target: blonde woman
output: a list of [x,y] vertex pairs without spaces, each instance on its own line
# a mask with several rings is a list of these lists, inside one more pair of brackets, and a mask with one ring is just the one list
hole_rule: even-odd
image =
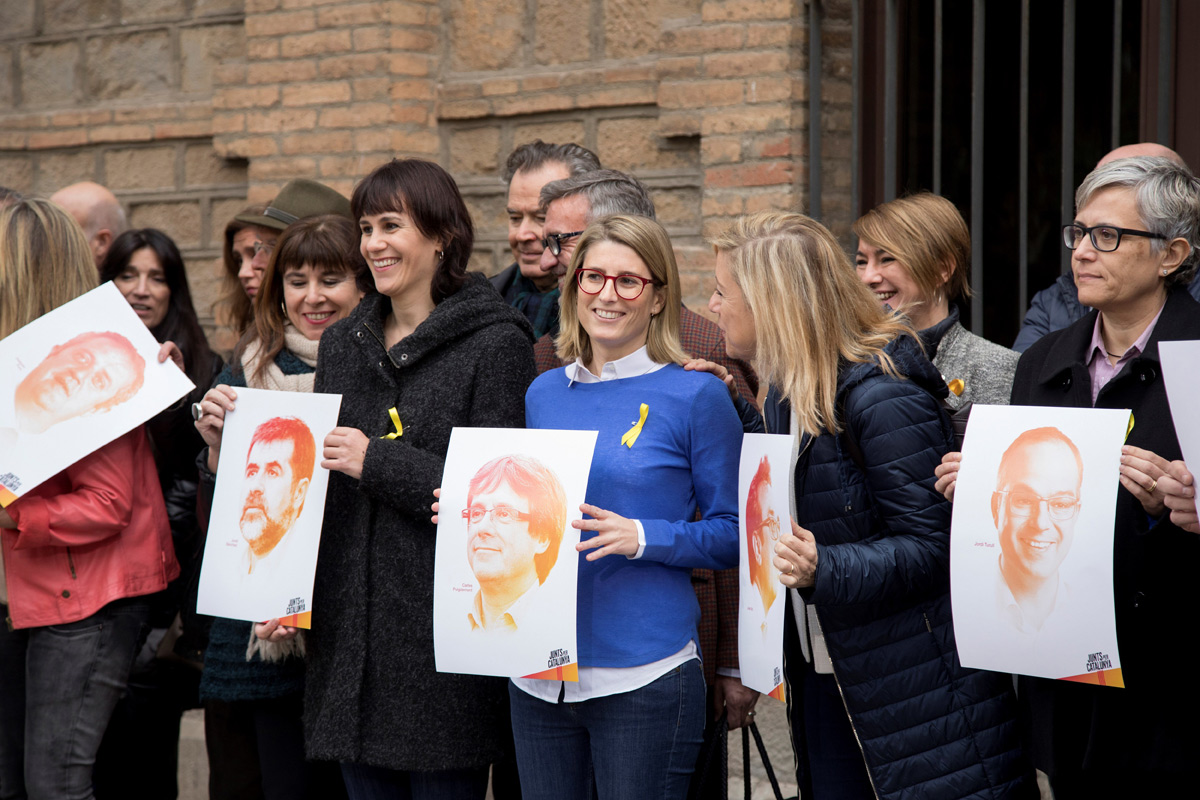
[[957,302],[970,296],[968,280],[971,245],[970,233],[958,209],[947,198],[929,193],[921,193],[886,202],[856,220],[853,229],[859,239],[855,259],[857,275],[882,305],[906,315],[920,334],[926,354],[951,388],[948,404],[957,409],[970,403],[1007,404],[1019,354],[971,333],[962,326]]
[[866,798],[1012,797],[1028,790],[1031,775],[1014,732],[1011,682],[1006,676],[963,669],[957,661],[949,604],[948,539],[951,507],[934,490],[932,470],[951,445],[949,422],[939,405],[947,386],[923,354],[916,334],[906,321],[885,311],[851,269],[846,256],[826,227],[795,213],[769,212],[743,218],[715,240],[717,289],[710,301],[733,357],[751,359],[758,374],[771,377],[764,410],[768,431],[797,435],[792,531],[776,543],[774,563],[793,609],[785,636],[785,660],[801,794],[816,800]]
[[[140,425],[43,482],[0,511],[5,582],[0,612],[9,623],[0,627],[0,795],[7,797],[93,797],[92,766],[108,721],[122,693],[150,611],[147,596],[163,590],[179,574],[167,513],[150,444]],[[98,285],[97,271],[83,231],[62,208],[42,199],[25,199],[0,212],[0,339]]]
[[523,794],[527,800],[591,797],[593,775],[600,800],[634,797],[684,798],[700,746],[705,718],[705,687],[697,650],[699,609],[690,581],[691,567],[726,569],[737,564],[736,484],[742,429],[725,387],[708,375],[683,371],[685,357],[678,336],[681,301],[678,274],[668,235],[657,223],[644,217],[612,216],[593,223],[581,235],[563,286],[557,355],[569,365],[542,374],[526,393],[526,421],[530,428],[599,430],[582,521],[572,524],[582,532],[577,614],[579,683],[515,679],[510,686],[513,727]]

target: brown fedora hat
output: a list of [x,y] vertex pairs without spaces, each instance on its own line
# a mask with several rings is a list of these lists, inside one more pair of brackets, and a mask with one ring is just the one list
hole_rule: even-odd
[[337,191],[318,182],[306,179],[295,179],[286,184],[261,215],[246,214],[235,216],[238,221],[282,231],[290,224],[304,218],[328,214],[337,214],[353,220],[350,201]]

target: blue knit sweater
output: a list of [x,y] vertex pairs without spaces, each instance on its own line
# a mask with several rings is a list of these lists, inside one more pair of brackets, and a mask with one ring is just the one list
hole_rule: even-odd
[[[673,655],[696,637],[699,609],[690,581],[691,567],[725,569],[738,563],[736,492],[742,429],[726,387],[712,376],[669,365],[647,375],[597,383],[569,385],[563,368],[543,373],[526,393],[527,428],[599,430],[585,502],[642,522],[647,542],[640,560],[611,555],[591,563],[580,556],[577,620],[579,665],[594,667],[635,667]],[[621,438],[638,420],[641,403],[648,404],[647,421],[632,448],[621,444]]]

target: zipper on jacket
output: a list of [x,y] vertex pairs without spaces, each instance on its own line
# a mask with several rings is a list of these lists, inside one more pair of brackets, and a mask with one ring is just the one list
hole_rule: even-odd
[[837,687],[853,733],[863,759],[865,769],[874,795],[876,800],[880,797],[866,759],[864,749],[852,716],[846,704],[844,693],[839,678],[838,680],[837,671],[831,656],[830,662],[833,676]]
[[387,348],[385,341],[381,339],[364,321],[363,326],[381,346],[386,356],[393,367],[399,369],[400,365],[395,362]]
[[67,547],[66,550],[71,576],[73,580],[77,580],[76,568],[74,564],[72,552],[70,547]]

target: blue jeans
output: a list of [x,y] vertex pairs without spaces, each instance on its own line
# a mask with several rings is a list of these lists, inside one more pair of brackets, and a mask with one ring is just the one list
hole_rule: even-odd
[[590,800],[594,781],[600,800],[685,799],[702,741],[705,718],[705,685],[700,661],[692,659],[640,689],[575,703],[549,703],[531,696],[510,684],[513,728],[523,800]]
[[430,772],[396,770],[343,762],[341,768],[349,800],[483,800],[487,794],[489,766],[471,769],[434,771]]
[[144,634],[150,608],[143,598],[128,598],[110,603],[90,617],[72,623],[11,631],[0,627],[0,726],[0,798],[88,800],[93,797],[92,774],[94,760],[110,717],[125,687],[131,666]]

